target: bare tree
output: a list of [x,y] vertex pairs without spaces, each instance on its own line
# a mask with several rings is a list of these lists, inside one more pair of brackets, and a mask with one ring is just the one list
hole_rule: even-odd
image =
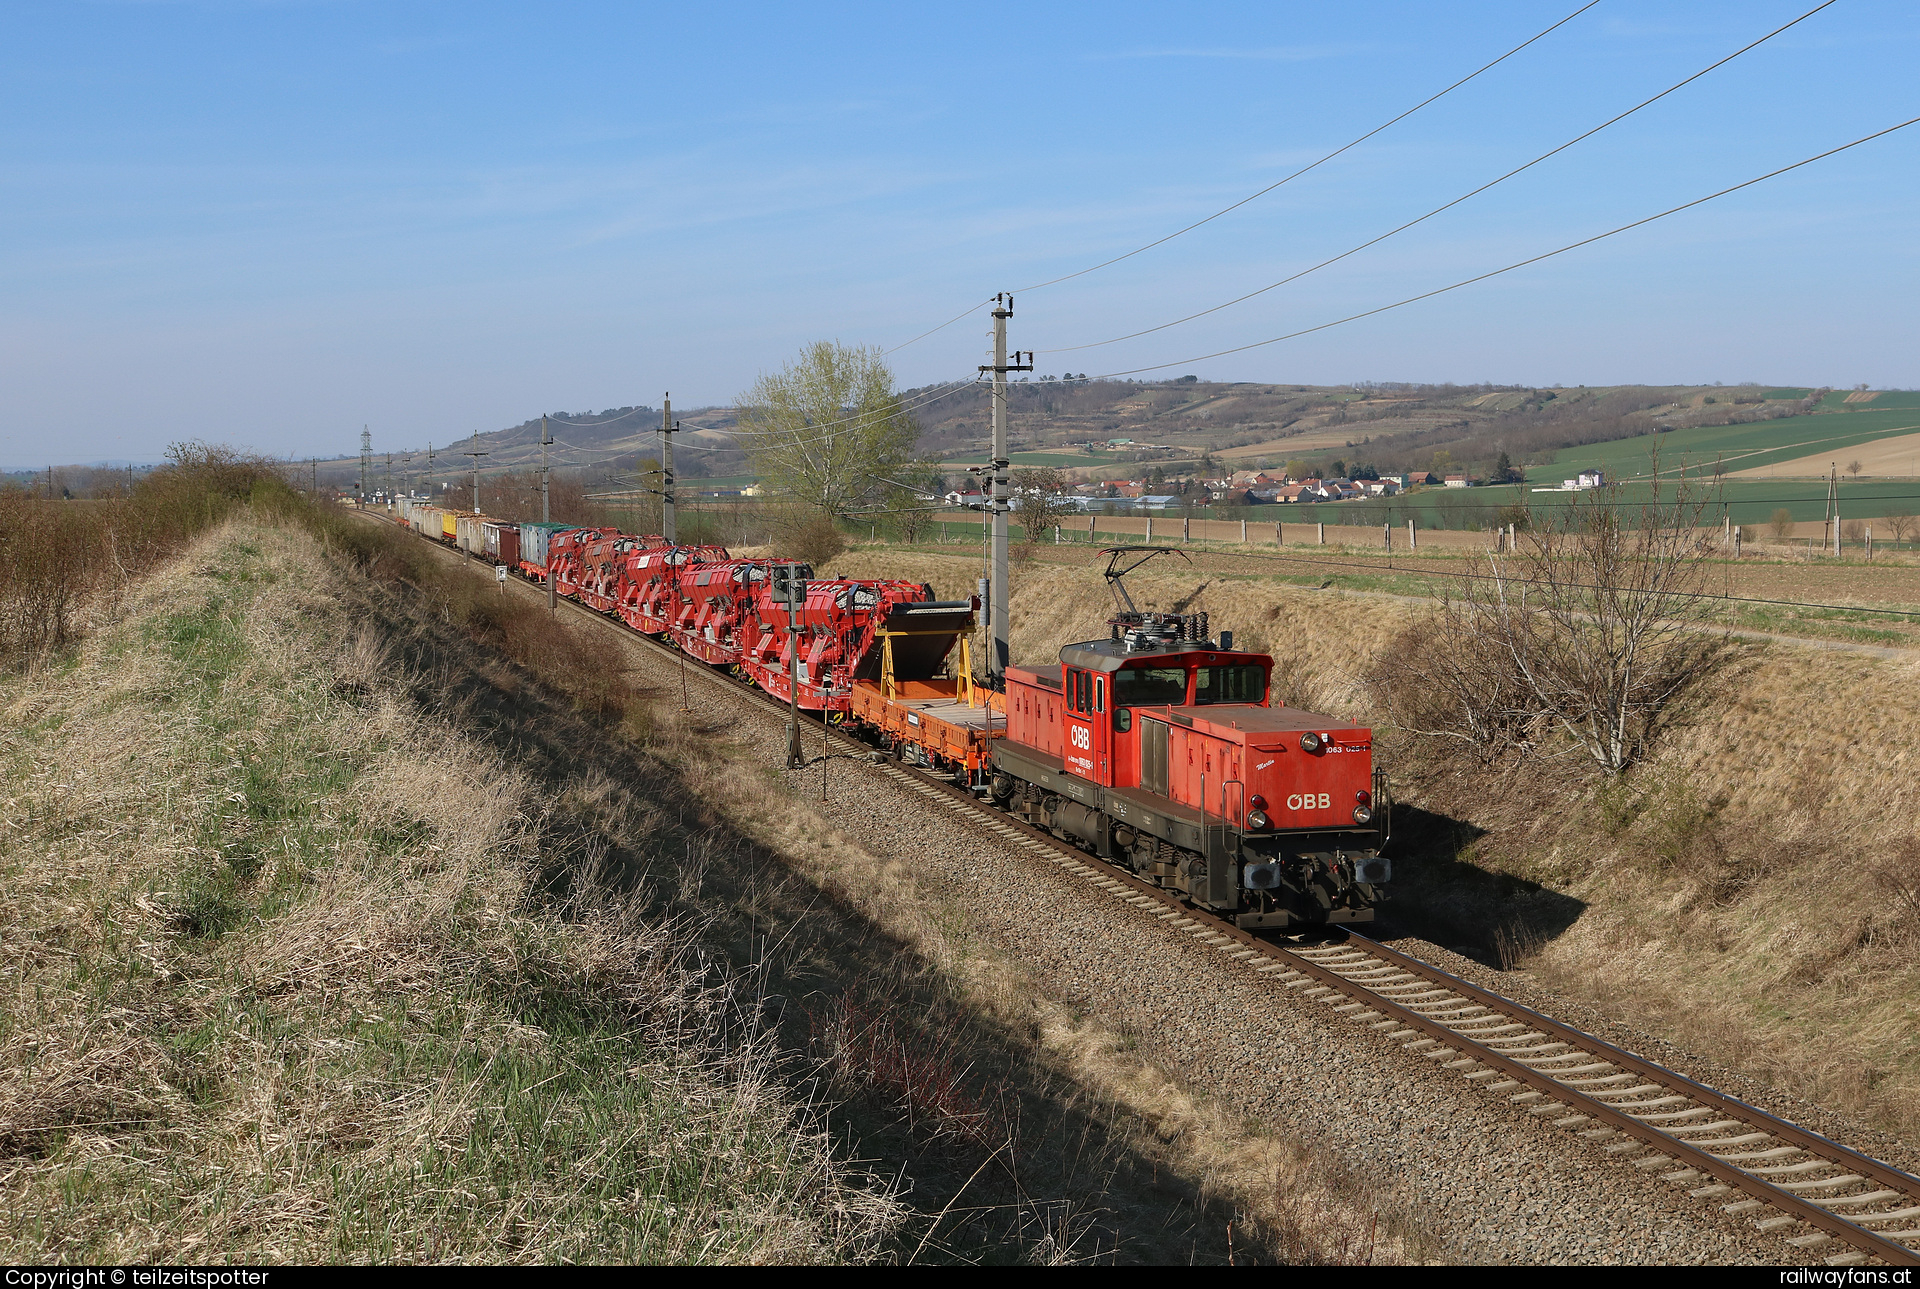
[[1791,511],[1783,507],[1775,510],[1771,516],[1770,527],[1776,539],[1784,540],[1791,534],[1794,524]]
[[1860,460],[1855,460],[1848,463],[1845,470],[1851,475],[1857,476],[1862,472],[1863,464]]
[[1060,471],[1050,468],[1030,468],[1016,471],[1013,479],[1018,502],[1018,516],[1028,545],[1033,546],[1050,539],[1051,532],[1067,514],[1076,512],[1067,495],[1068,485]]
[[1898,511],[1888,514],[1883,520],[1895,541],[1905,542],[1915,526],[1915,517],[1908,511]]
[[1698,524],[1704,505],[1682,486],[1679,495],[1663,502],[1658,491],[1633,524],[1625,521],[1615,487],[1588,494],[1557,523],[1528,532],[1528,549],[1512,557],[1483,556],[1463,595],[1443,602],[1438,613],[1385,653],[1374,677],[1397,724],[1407,731],[1470,747],[1485,762],[1513,755],[1526,759],[1577,758],[1612,776],[1639,762],[1664,730],[1687,713],[1730,650],[1727,636],[1706,629],[1711,608],[1706,562],[1712,547]]
[[893,476],[880,480],[886,487],[878,513],[884,526],[910,544],[917,542],[936,520],[936,511],[942,509],[941,498],[946,490],[946,482],[938,460],[924,459],[903,465]]

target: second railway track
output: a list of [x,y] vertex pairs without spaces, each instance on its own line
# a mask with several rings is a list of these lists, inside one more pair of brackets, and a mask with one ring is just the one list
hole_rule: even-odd
[[[1180,902],[1176,896],[1047,832],[995,809],[945,779],[874,756],[868,744],[828,728],[821,737],[855,760],[873,759],[875,771],[1117,900],[1162,921],[1169,932],[1191,938],[1299,996],[1317,1001],[1356,1026],[1372,1029],[1529,1116],[1597,1146],[1624,1167],[1653,1174],[1693,1198],[1747,1219],[1756,1231],[1777,1236],[1783,1261],[1920,1266],[1920,1179],[1357,933],[1296,944],[1265,939]],[[785,715],[786,705],[575,601],[561,600],[567,611],[679,664],[698,682]]]

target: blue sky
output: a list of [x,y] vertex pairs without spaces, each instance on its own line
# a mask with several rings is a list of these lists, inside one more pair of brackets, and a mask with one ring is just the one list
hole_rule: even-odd
[[[551,410],[724,402],[816,337],[892,347],[989,295],[1083,268],[1213,212],[1375,126],[1576,8],[1578,3],[876,5],[86,2],[13,1],[0,54],[0,463],[158,456],[169,441],[195,435],[295,455],[351,451],[365,422],[378,448],[415,448]],[[1338,160],[1174,242],[1092,275],[1017,296],[1012,343],[1041,351],[1040,371],[1108,372],[1185,359],[1367,309],[1576,240],[1920,114],[1920,11],[1905,3],[1844,0],[1643,113],[1414,231],[1258,300],[1140,340],[1062,355],[1043,352],[1151,326],[1285,276],[1465,192],[1725,55],[1816,3],[1606,0],[1534,46]],[[1175,368],[1213,378],[1316,382],[1376,379],[1589,383],[1743,380],[1920,386],[1914,319],[1920,126],[1757,188],[1493,282],[1296,341]],[[903,385],[966,375],[983,358],[985,311],[892,355]]]

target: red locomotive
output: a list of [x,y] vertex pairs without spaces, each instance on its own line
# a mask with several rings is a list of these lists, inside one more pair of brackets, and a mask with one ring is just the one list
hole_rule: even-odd
[[1206,614],[1142,613],[1132,605],[1120,578],[1158,550],[1120,570],[1124,549],[1111,550],[1107,573],[1118,602],[1108,638],[1066,646],[1054,666],[1007,669],[1007,735],[993,746],[990,798],[1029,819],[1250,928],[1370,921],[1391,865],[1378,853],[1387,835],[1383,784],[1372,768],[1372,731],[1349,722],[1269,703],[1270,655],[1233,651],[1230,632],[1210,640]]

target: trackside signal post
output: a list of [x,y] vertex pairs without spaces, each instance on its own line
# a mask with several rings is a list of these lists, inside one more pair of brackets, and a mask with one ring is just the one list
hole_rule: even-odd
[[1026,363],[1020,363],[1021,351],[1014,351],[1012,364],[1008,362],[1007,321],[1013,314],[1012,294],[997,294],[992,315],[994,322],[994,363],[990,366],[980,366],[979,371],[993,373],[992,402],[992,445],[990,509],[991,566],[988,604],[990,636],[987,664],[989,683],[993,689],[1004,692],[1006,668],[1009,660],[1008,627],[1008,515],[1011,497],[1008,477],[1007,376],[1008,371],[1033,371],[1032,352],[1025,353]]
[[801,575],[801,566],[797,564],[777,565],[777,572],[784,582],[784,586],[775,588],[782,591],[788,609],[790,716],[788,727],[788,744],[787,763],[789,770],[804,767],[798,699],[800,634],[800,617],[806,601],[806,581]]

